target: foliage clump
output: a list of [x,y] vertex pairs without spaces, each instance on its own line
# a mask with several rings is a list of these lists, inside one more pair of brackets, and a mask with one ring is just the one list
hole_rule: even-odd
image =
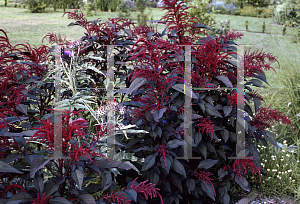
[[[277,110],[261,107],[262,97],[250,87],[264,87],[262,83],[267,83],[264,71],[274,69],[271,64],[278,62],[276,57],[262,50],[244,51],[244,81],[238,81],[240,55],[233,41],[244,36],[240,33],[231,32],[215,37],[207,34],[206,30],[216,32],[195,17],[191,17],[187,7],[177,0],[164,0],[166,14],[160,19],[151,22],[165,25],[164,31],[160,32],[152,25],[135,26],[131,20],[109,18],[106,23],[100,20],[88,21],[81,11],[66,12],[67,18],[75,21],[68,26],[80,26],[86,30],[84,36],[76,42],[70,42],[53,33],[49,33],[46,37],[51,44],[56,43],[59,48],[43,46],[38,48],[25,45],[12,46],[5,33],[0,39],[1,58],[0,125],[0,150],[1,194],[5,202],[20,200],[30,203],[40,203],[57,202],[70,203],[74,202],[106,204],[110,202],[137,203],[202,203],[217,202],[228,204],[233,200],[232,186],[238,186],[247,192],[252,189],[246,178],[248,174],[260,177],[264,172],[261,166],[260,156],[255,144],[258,140],[267,146],[267,141],[273,145],[277,145],[275,136],[268,130],[274,122],[293,126],[287,116]],[[62,86],[63,100],[56,104],[57,108],[53,111],[54,84]],[[238,128],[245,133],[244,155],[237,151]],[[61,151],[56,151],[57,127],[62,129]],[[110,148],[113,133],[115,136],[114,156],[110,155],[106,145]],[[243,86],[244,98],[239,96],[235,89],[241,82]],[[239,110],[241,105],[246,113],[245,119]],[[111,123],[113,116],[117,116],[116,123]],[[106,89],[110,89],[110,95],[106,96]],[[57,66],[55,60],[59,60],[61,67]],[[94,89],[91,96],[89,89]],[[15,125],[22,126],[18,130]],[[56,76],[60,71],[62,76]]]

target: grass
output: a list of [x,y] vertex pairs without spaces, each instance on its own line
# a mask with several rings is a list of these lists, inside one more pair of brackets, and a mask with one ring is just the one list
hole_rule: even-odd
[[[270,86],[266,85],[268,89],[262,89],[254,88],[266,99],[267,105],[273,104],[273,108],[286,111],[283,113],[296,114],[289,109],[285,109],[289,101],[297,101],[298,95],[290,91],[297,88],[297,83],[292,86],[287,83],[292,76],[297,77],[296,72],[299,68],[300,60],[300,55],[299,44],[291,42],[296,30],[293,28],[287,28],[287,35],[282,36],[282,26],[272,25],[272,18],[266,18],[262,19],[253,17],[247,17],[239,16],[237,21],[237,16],[214,14],[215,18],[218,24],[221,20],[229,19],[231,23],[231,29],[238,31],[245,31],[245,20],[249,21],[249,31],[262,32],[262,24],[265,20],[267,34],[248,32],[244,32],[243,38],[235,42],[241,45],[245,45],[247,50],[251,47],[269,52],[278,57],[280,66],[273,64],[277,74],[272,70],[266,71],[267,80]],[[74,40],[82,37],[85,30],[77,26],[71,27],[66,26],[73,21],[68,20],[66,16],[62,18],[63,12],[60,8],[55,12],[50,8],[46,10],[46,13],[36,14],[31,14],[27,9],[19,8],[14,8],[12,3],[8,3],[8,7],[4,7],[4,0],[0,0],[0,12],[1,16],[0,23],[0,29],[7,31],[12,44],[28,42],[32,45],[42,45],[42,38],[48,33],[53,31],[59,33],[63,36],[68,36],[67,40]],[[293,195],[300,199],[300,188],[298,188],[300,180],[298,173],[300,166],[296,165],[291,165],[280,170],[284,172],[291,169],[294,176],[282,177],[282,180],[270,171],[263,178],[263,182],[259,189],[267,194],[275,193],[280,194]],[[282,164],[281,160],[274,162],[271,155],[274,155],[282,159],[283,153],[274,148],[266,150],[261,148],[262,156],[262,163],[271,162],[265,165],[265,169],[275,169],[275,166]],[[117,13],[109,12],[98,12],[92,17],[87,17],[88,20],[94,20],[98,18],[105,20],[109,18],[117,17]],[[152,9],[150,16],[154,19],[160,19],[164,12],[159,9]],[[284,134],[279,133],[278,138],[280,142],[285,137],[299,137],[299,135],[293,135],[289,132],[283,130]],[[296,102],[290,106],[298,111]],[[284,162],[293,164],[288,158],[284,158]],[[278,183],[282,183],[284,179],[284,183],[280,186],[272,187]],[[163,25],[159,25],[159,31],[163,30]],[[289,177],[294,178],[295,182],[290,181]],[[133,18],[137,14],[133,12],[132,14]],[[283,185],[290,186],[288,189]],[[82,11],[86,14],[86,9]]]

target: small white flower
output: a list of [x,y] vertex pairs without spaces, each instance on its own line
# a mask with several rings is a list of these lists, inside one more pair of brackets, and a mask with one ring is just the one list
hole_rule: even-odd
[[295,182],[295,180],[292,180],[292,182]]
[[290,157],[290,155],[288,154],[285,155],[288,157]]
[[278,170],[276,169],[271,170],[274,172],[275,172]]
[[299,163],[299,160],[297,160],[297,163]]
[[285,159],[280,159],[282,161]]
[[125,113],[125,109],[126,108],[122,107],[118,110],[121,112],[119,113],[123,115]]
[[285,152],[285,150],[282,150],[282,152]]
[[287,107],[290,107],[288,106],[292,103],[290,102],[289,102]]
[[270,171],[270,169],[267,169],[267,171]]
[[280,177],[278,174],[277,177]]
[[100,115],[105,115],[106,111],[104,107],[102,106],[100,106],[97,111],[97,113],[96,111],[97,115],[102,116]]
[[292,179],[292,177],[289,177],[289,179]]
[[281,179],[281,177],[278,178]]
[[284,172],[287,173],[287,171]]
[[276,164],[277,167],[280,167],[278,166],[280,165]]
[[286,141],[285,139],[283,142],[284,144],[288,142]]
[[292,172],[292,170],[288,170],[288,172]]
[[272,160],[275,160],[275,158],[272,158]]

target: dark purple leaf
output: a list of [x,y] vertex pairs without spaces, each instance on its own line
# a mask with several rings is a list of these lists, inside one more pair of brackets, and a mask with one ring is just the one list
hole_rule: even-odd
[[79,188],[80,191],[81,189],[84,177],[84,175],[82,171],[78,169],[74,170],[76,171],[72,171],[71,175],[73,179],[76,183]]
[[24,174],[10,165],[2,161],[0,161],[0,172],[3,173],[13,173]]
[[199,165],[198,164],[198,168],[201,168],[208,169],[215,165],[218,161],[219,160],[215,160],[207,159],[202,161],[201,161]]
[[82,194],[78,196],[79,200],[82,204],[96,204],[95,198],[90,194]]
[[62,197],[57,197],[55,198],[51,200],[50,199],[50,204],[71,204],[73,203],[68,200]]
[[214,191],[214,187],[209,183],[202,180],[201,181],[201,188],[211,199],[215,201]]
[[195,188],[195,180],[191,178],[188,178],[186,182],[186,183],[188,190],[189,194],[191,194],[191,193]]
[[133,202],[137,202],[137,192],[135,190],[131,189],[129,190],[125,190],[125,192],[135,201]]
[[34,178],[34,179],[33,183],[35,188],[40,194],[43,193],[44,189],[44,182],[40,175],[36,174]]
[[182,175],[186,178],[186,172],[184,167],[179,160],[175,159],[174,159],[173,163],[173,167],[176,172]]
[[45,161],[45,157],[39,156],[35,156],[37,157],[34,157],[31,163],[30,170],[30,178],[34,178],[36,172],[41,169],[44,168],[45,165],[50,161],[49,159]]
[[154,165],[156,157],[154,155],[150,155],[146,157],[144,163],[142,170],[143,171],[145,171],[152,167]]
[[101,187],[102,191],[105,191],[106,190],[111,186],[112,180],[111,172],[109,170],[103,177],[101,183]]

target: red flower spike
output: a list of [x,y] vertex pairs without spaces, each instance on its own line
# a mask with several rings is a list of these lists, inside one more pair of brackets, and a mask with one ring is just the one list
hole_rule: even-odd
[[294,133],[294,129],[292,124],[288,117],[288,116],[277,110],[272,110],[270,109],[271,105],[267,108],[260,108],[258,112],[255,115],[253,119],[250,123],[251,125],[256,127],[260,130],[263,130],[267,128],[271,128],[271,123],[277,122],[277,123],[281,122],[278,120],[281,119],[283,124],[290,125],[291,125]]
[[49,199],[53,196],[46,197],[48,198],[44,197],[46,196],[46,193],[43,193],[41,196],[40,193],[39,194],[38,192],[37,197],[36,199],[31,199],[32,204],[47,204],[49,203]]
[[280,68],[279,62],[278,62],[277,58],[272,55],[272,53],[267,53],[262,51],[257,50],[250,53],[251,49],[247,50],[249,51],[245,51],[244,59],[244,63],[245,77],[253,77],[255,73],[256,74],[260,74],[258,72],[264,73],[263,69],[266,70],[273,69],[275,73],[276,73],[275,69],[269,65],[272,63],[277,62]]
[[148,180],[142,182],[137,185],[134,184],[138,177],[137,177],[131,184],[129,189],[133,189],[134,190],[138,193],[142,193],[147,201],[149,196],[152,200],[152,198],[155,197],[159,196],[162,204],[163,204],[163,200],[162,197],[159,192],[156,192],[161,189],[157,188],[154,188],[155,184],[150,183],[146,184],[146,183]]
[[205,119],[206,118],[201,118],[199,119],[199,123],[195,126],[199,127],[199,132],[201,131],[203,135],[205,130],[206,134],[210,133],[211,135],[211,141],[213,138],[214,128],[213,130],[214,125],[212,124],[215,124],[211,121],[205,121],[211,116],[209,116]]
[[[2,194],[2,199],[4,199],[6,194],[9,192],[11,192],[13,194],[12,192],[14,191],[21,192],[21,191],[26,192],[26,190],[20,185],[16,184],[12,184],[8,186]],[[22,190],[17,190],[20,189]]]
[[[248,166],[251,172],[255,174],[258,173],[259,177],[259,183],[261,180],[261,174],[260,176],[261,169],[255,165],[253,161],[255,159],[252,157],[247,157],[247,156],[243,159],[236,159],[234,163],[233,164],[233,172],[236,173],[237,176],[242,176],[243,174],[247,174],[247,166]],[[244,169],[244,172],[242,172],[242,169]],[[237,167],[239,168],[236,168]]]
[[119,195],[117,193],[113,193],[109,194],[107,192],[107,195],[102,198],[105,199],[109,201],[110,202],[117,202],[117,204],[130,204],[132,203],[131,200],[129,200],[126,196],[125,198],[123,194]]
[[91,148],[89,144],[85,142],[81,144],[79,148],[79,145],[76,143],[75,143],[71,145],[71,150],[69,150],[70,155],[69,156],[72,160],[79,161],[79,158],[82,156],[86,156],[91,160],[89,161],[93,161],[90,156],[90,155],[94,157],[103,157],[108,158],[102,154],[94,152],[96,150],[97,146],[96,146],[93,148]]
[[[199,179],[202,180],[207,183],[211,184],[211,185],[213,188],[215,197],[216,197],[216,193],[213,185],[211,181],[211,180],[215,180],[209,177],[209,176],[213,175],[212,173],[203,171],[198,168],[197,168],[192,175],[193,175]],[[199,170],[199,172],[196,171]],[[194,173],[197,172],[196,174]]]
[[166,157],[165,159],[167,153],[168,155],[169,153],[169,151],[165,149],[168,147],[168,146],[164,144],[160,144],[162,145],[159,145],[159,148],[157,152],[159,153],[159,156],[163,155],[162,156],[164,157],[165,167],[167,171]]

